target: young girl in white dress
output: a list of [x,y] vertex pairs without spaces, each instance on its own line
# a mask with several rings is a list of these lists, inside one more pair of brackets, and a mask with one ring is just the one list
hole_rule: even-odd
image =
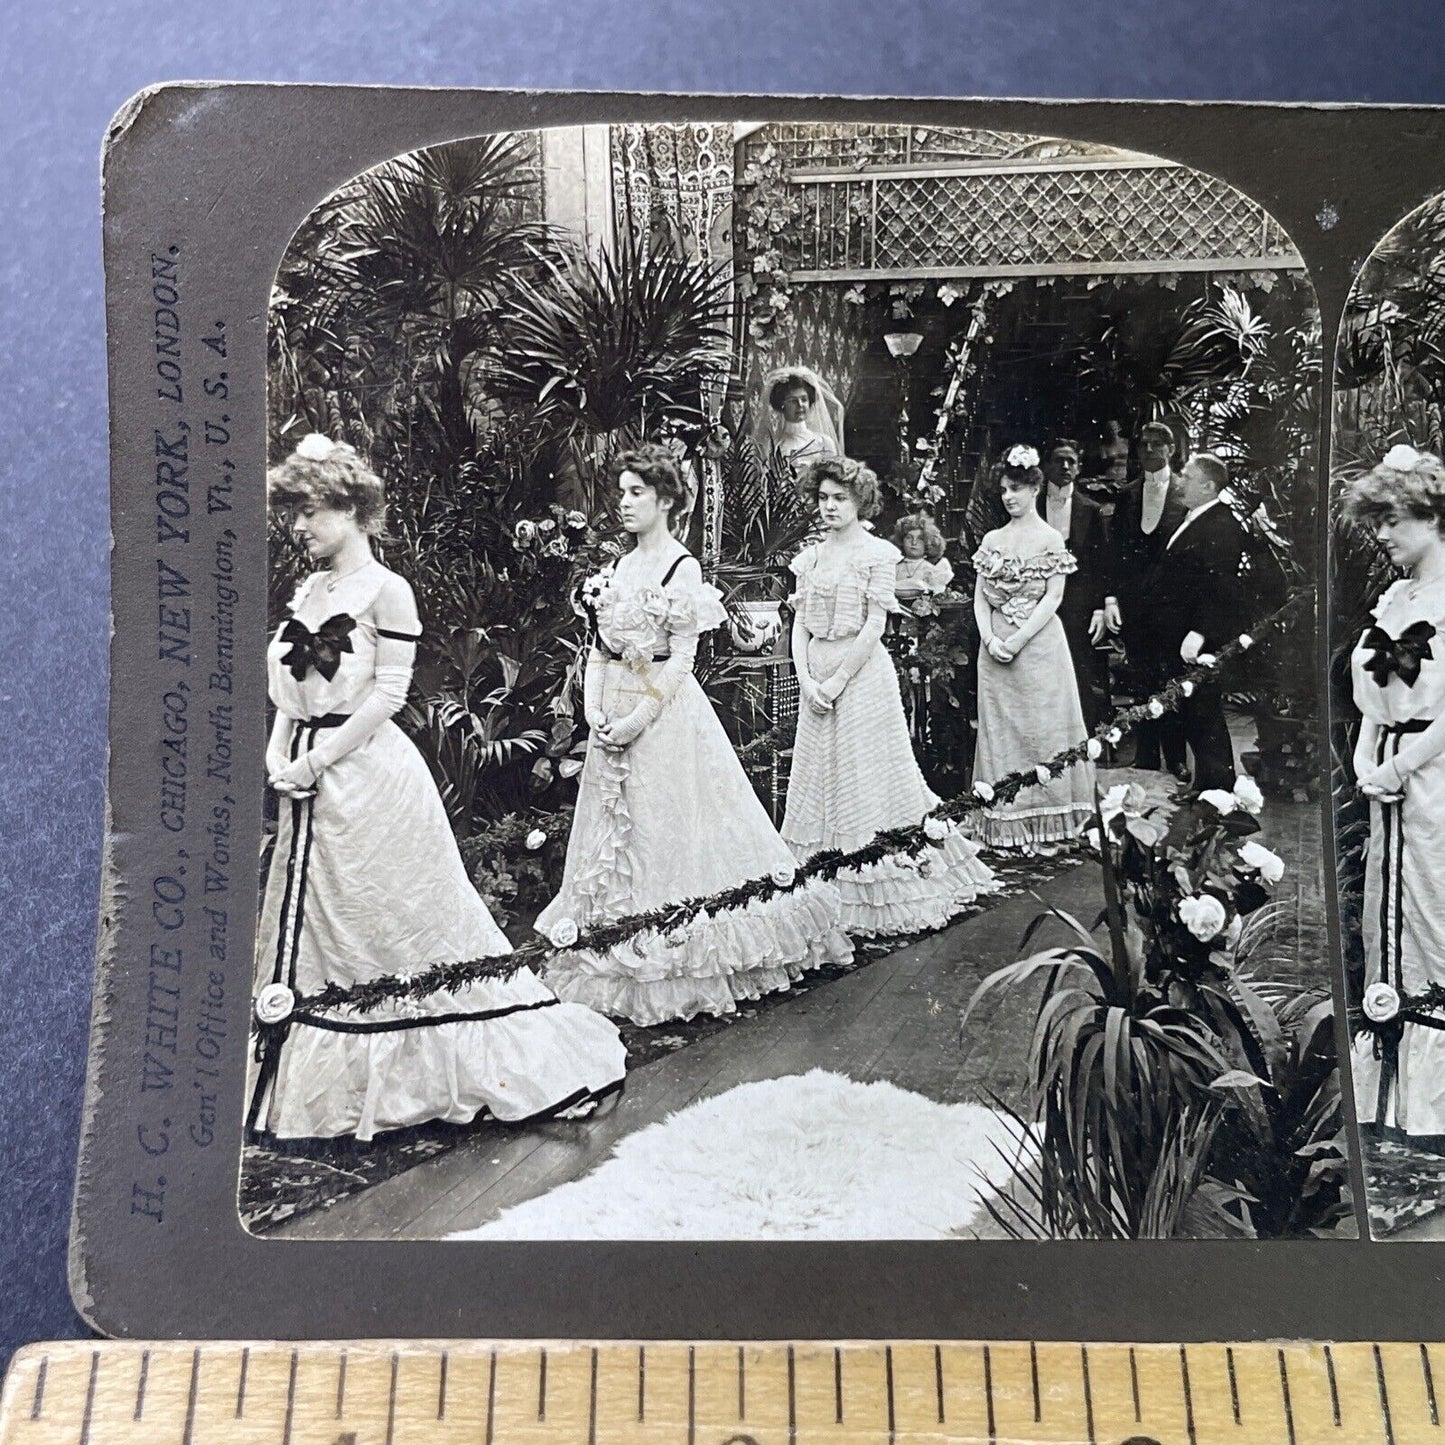
[[[269,478],[271,499],[319,569],[303,580],[267,652],[269,691],[277,712],[266,755],[269,782],[280,796],[279,828],[261,914],[257,966],[261,1002],[299,996],[510,951],[509,945],[467,876],[436,786],[421,756],[391,719],[404,703],[421,629],[410,585],[375,559],[369,540],[384,528],[384,487],[351,447],[313,434]],[[353,1134],[364,1141],[379,1132],[433,1120],[463,1123],[487,1112],[508,1123],[580,1108],[621,1086],[626,1056],[615,1026],[588,1008],[561,1002],[526,968],[505,981],[489,980],[360,1013],[342,1008],[292,1019],[259,1074],[249,1124],[279,1138]]]
[[840,930],[841,905],[836,887],[820,880],[717,914],[704,913],[667,934],[649,930],[605,951],[566,947],[580,929],[763,879],[791,882],[795,862],[752,789],[725,731],[692,672],[699,636],[727,619],[717,589],[704,583],[699,563],[671,533],[669,520],[684,507],[685,487],[677,462],[666,448],[651,445],[621,454],[614,462],[623,525],[636,541],[635,549],[583,585],[583,601],[596,621],[585,677],[585,714],[591,731],[560,892],[537,919],[537,928],[562,947],[544,976],[560,996],[641,1025],[735,1011],[738,1002],[789,987],[807,969],[851,959],[851,945]]
[[1374,608],[1374,620],[1352,652],[1353,696],[1363,716],[1353,761],[1357,783],[1370,800],[1370,826],[1362,917],[1366,962],[1364,1014],[1378,1028],[1362,1031],[1353,1044],[1352,1071],[1360,1125],[1429,1152],[1445,1154],[1445,1010],[1438,1006],[1401,1007],[1402,1000],[1445,987],[1445,463],[1405,445],[1392,448],[1381,464],[1353,484],[1345,502],[1355,520],[1372,530],[1404,577],[1386,590]]
[[[927,787],[913,754],[895,666],[881,639],[888,613],[896,609],[895,580],[900,550],[861,526],[879,510],[878,483],[870,468],[842,456],[814,463],[799,483],[805,499],[818,510],[826,533],[823,541],[804,548],[790,565],[796,579],[792,652],[801,697],[782,836],[800,860],[823,850],[857,851],[881,831],[919,825],[941,800]],[[843,926],[851,935],[874,936],[921,932],[940,927],[996,883],[974,846],[952,824],[938,823],[939,837],[915,855],[901,854],[837,875],[844,906]]]

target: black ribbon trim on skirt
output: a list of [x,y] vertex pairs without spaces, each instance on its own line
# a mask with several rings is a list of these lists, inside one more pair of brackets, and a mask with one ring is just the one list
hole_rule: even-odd
[[[1403,896],[1403,856],[1404,846],[1403,801],[1381,801],[1382,838],[1380,921],[1381,981],[1402,992]],[[1445,1030],[1445,1020],[1404,1008],[1375,1032],[1376,1050],[1381,1062],[1376,1104],[1376,1121],[1382,1129],[1388,1116],[1389,1101],[1398,1079],[1400,1046],[1405,1022]],[[1376,763],[1379,767],[1398,754],[1400,738],[1425,731],[1431,724],[1431,719],[1412,719],[1382,727],[1376,744]]]
[[296,1013],[286,1020],[286,1024],[306,1026],[329,1032],[360,1035],[388,1033],[441,1025],[488,1022],[516,1014],[557,1006],[562,1000],[555,998],[481,1011],[385,1020],[342,1020],[319,1015]]
[[[286,883],[278,920],[277,950],[272,972],[272,983],[284,982],[294,991],[313,833],[313,797],[291,798],[292,835],[286,866]],[[279,1069],[281,1051],[288,1032],[288,1020],[258,1033],[255,1056],[260,1065],[256,1085],[247,1111],[246,1132],[251,1139],[256,1136],[261,1110]],[[306,747],[313,745],[318,731],[339,727],[347,721],[349,714],[329,713],[318,717],[294,721],[288,756],[293,763],[301,754],[303,737],[309,734]],[[287,959],[287,935],[290,934],[290,955]],[[287,913],[294,908],[290,922]]]

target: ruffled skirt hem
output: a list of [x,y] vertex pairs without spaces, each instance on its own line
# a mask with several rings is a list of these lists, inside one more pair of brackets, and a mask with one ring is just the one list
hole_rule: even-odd
[[488,1114],[503,1123],[521,1123],[578,1105],[619,1085],[625,1074],[626,1052],[614,1024],[575,1004],[547,1002],[498,1019],[429,1025],[384,1033],[352,1034],[296,1025],[285,1040],[278,1074],[259,1123],[262,1132],[277,1138],[330,1138],[350,1134],[365,1142],[378,1133],[434,1121],[463,1124]]
[[1077,839],[1094,815],[1091,805],[1080,803],[1039,809],[1000,811],[987,809],[971,814],[966,824],[970,835],[986,847],[1028,853],[1049,849],[1055,851],[1062,845]]
[[925,847],[916,855],[895,855],[864,867],[840,872],[836,879],[843,905],[841,928],[850,935],[870,938],[938,931],[983,895],[997,890],[999,880],[981,859],[976,845],[956,831],[938,845]]
[[651,929],[607,950],[575,949],[557,953],[545,968],[544,981],[562,999],[643,1026],[735,1012],[739,1003],[789,988],[811,969],[851,962],[852,946],[839,924],[842,904],[837,886],[815,880],[792,892],[713,915],[705,914],[666,935]]

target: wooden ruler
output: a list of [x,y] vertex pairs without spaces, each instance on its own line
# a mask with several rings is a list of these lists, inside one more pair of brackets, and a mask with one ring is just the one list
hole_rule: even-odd
[[1445,1366],[1445,1347],[1413,1343],[1128,1345],[995,1342],[685,1344],[418,1342],[349,1343],[61,1343],[29,1347],[14,1357],[0,1401],[0,1445],[444,1445],[803,1445],[828,1441],[840,1445],[1030,1445],[1063,1441],[1073,1445],[1318,1445],[1394,1445],[1443,1440],[1435,1365]]

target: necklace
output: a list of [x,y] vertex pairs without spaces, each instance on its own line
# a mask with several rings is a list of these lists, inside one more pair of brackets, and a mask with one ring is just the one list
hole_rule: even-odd
[[363,570],[373,562],[375,558],[369,558],[364,562],[342,573],[334,574],[328,571],[324,585],[328,594],[333,593],[336,587],[342,580]]

